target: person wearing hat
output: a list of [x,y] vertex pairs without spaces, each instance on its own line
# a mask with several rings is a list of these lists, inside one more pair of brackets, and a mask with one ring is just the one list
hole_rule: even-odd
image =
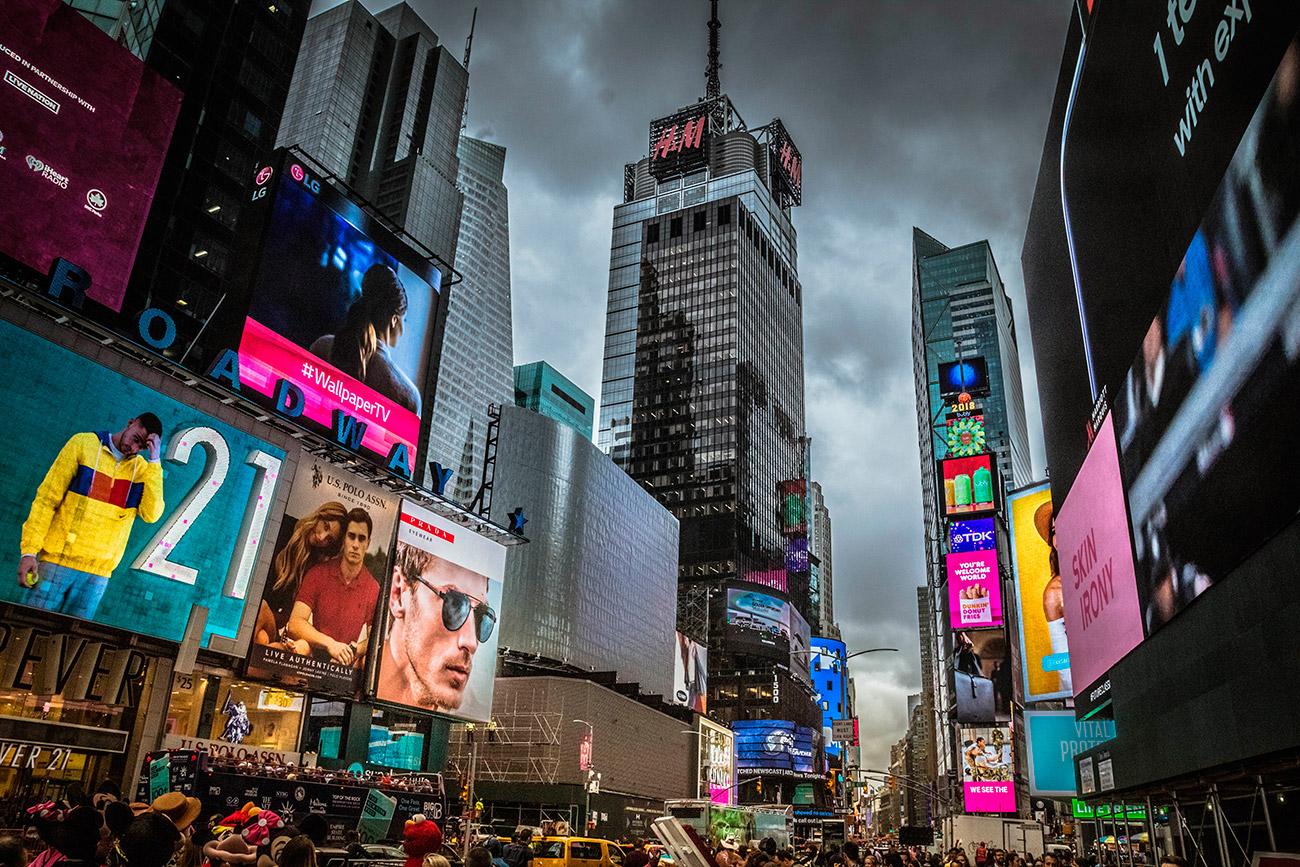
[[149,812],[162,814],[174,824],[177,830],[183,834],[189,829],[202,810],[201,802],[196,798],[186,796],[179,792],[168,792],[155,799],[149,807]]
[[742,867],[742,862],[738,854],[739,846],[734,836],[728,836],[721,841],[719,850],[714,857],[720,867]]

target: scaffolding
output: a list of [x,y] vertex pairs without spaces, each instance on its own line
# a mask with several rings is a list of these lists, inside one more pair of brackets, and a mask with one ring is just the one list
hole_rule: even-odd
[[494,732],[490,735],[479,729],[471,734],[465,726],[453,726],[448,748],[448,771],[464,778],[468,778],[472,748],[471,736],[477,739],[478,754],[475,777],[480,782],[559,784],[561,755],[560,732],[565,717],[562,712],[542,712],[518,709],[518,696],[511,696],[512,707],[493,712]]

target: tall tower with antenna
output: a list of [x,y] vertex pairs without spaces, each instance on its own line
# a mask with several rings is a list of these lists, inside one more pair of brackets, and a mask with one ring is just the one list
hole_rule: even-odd
[[[651,122],[646,156],[624,167],[624,200],[614,211],[598,446],[677,518],[680,524],[677,631],[708,648],[709,712],[723,722],[772,718],[820,732],[822,720],[809,677],[809,629],[820,633],[820,599],[809,548],[802,322],[803,297],[792,211],[800,202],[800,154],[779,120],[748,128],[721,85],[718,0],[711,0],[705,94]],[[772,778],[769,784],[792,800],[795,786]]]

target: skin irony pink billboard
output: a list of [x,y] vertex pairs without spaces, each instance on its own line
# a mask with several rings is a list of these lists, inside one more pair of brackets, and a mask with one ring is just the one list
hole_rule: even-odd
[[1107,416],[1055,521],[1056,543],[1061,565],[1066,627],[1076,696],[1085,691],[1143,639],[1143,634],[1127,515],[1112,416]]

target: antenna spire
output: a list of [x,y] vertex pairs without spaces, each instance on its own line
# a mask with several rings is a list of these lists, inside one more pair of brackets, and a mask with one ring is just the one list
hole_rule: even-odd
[[[463,65],[467,74],[469,70],[472,44],[477,14],[477,7],[474,7],[471,23],[471,27],[466,42]],[[469,102],[468,85],[462,113],[461,133],[462,135],[467,131]]]
[[719,31],[721,26],[718,16],[718,0],[711,0],[711,18],[708,23],[709,37],[708,65],[706,69],[706,99],[711,100],[715,99],[721,95],[719,72],[721,65],[719,61]]

